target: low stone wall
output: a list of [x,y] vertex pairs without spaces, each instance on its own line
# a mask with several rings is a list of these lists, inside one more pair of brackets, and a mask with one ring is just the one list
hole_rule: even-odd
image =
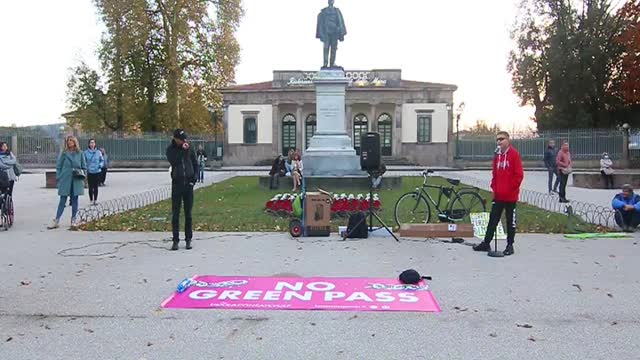
[[[573,173],[573,184],[577,187],[595,189],[605,189],[606,187],[605,181],[600,172],[586,172],[584,173]],[[614,188],[619,189],[625,184],[629,184],[636,188],[640,188],[640,173],[620,172],[613,173],[614,184]]]
[[[363,193],[369,190],[369,177],[309,177],[304,178],[307,191],[314,191],[318,188],[331,192],[335,189],[352,189],[361,191]],[[402,177],[383,176],[381,188],[388,189],[398,188],[402,187]],[[293,187],[292,177],[280,177],[278,189],[282,190],[289,193]],[[270,189],[271,177],[262,175],[259,179],[259,184],[261,188]]]

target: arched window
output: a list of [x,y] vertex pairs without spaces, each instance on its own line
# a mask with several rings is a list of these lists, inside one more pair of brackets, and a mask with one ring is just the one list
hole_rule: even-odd
[[283,117],[282,122],[282,154],[286,156],[290,149],[296,149],[296,120],[295,116],[291,114],[288,114]]
[[360,113],[355,116],[353,121],[353,125],[354,147],[358,155],[360,154],[360,147],[361,137],[368,132],[368,119],[365,114]]
[[380,135],[381,145],[381,152],[383,156],[391,156],[392,154],[393,135],[392,130],[392,119],[390,115],[386,113],[382,113],[378,118],[378,130]]
[[305,139],[306,148],[309,148],[311,139],[314,135],[316,131],[317,125],[317,123],[316,114],[309,114],[306,119],[305,124],[306,124]]

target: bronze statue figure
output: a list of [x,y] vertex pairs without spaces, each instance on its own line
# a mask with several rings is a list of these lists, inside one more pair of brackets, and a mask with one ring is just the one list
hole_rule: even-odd
[[341,68],[335,64],[338,41],[344,41],[344,37],[346,34],[346,29],[344,20],[342,14],[338,8],[334,7],[334,0],[328,0],[329,6],[323,9],[318,16],[316,38],[320,39],[324,44],[324,60],[322,69]]

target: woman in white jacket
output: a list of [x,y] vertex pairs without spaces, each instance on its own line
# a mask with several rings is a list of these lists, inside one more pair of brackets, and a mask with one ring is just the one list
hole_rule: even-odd
[[600,170],[605,182],[605,187],[608,189],[613,189],[614,184],[613,183],[613,162],[605,151],[602,155],[600,162]]

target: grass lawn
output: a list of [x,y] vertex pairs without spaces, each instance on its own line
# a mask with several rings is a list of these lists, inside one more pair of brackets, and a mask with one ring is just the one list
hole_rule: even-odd
[[[289,218],[276,216],[264,211],[266,202],[279,192],[260,188],[257,177],[237,177],[196,191],[193,213],[193,223],[194,231],[220,232],[288,232]],[[166,232],[171,230],[170,199],[150,206],[109,217],[93,223],[83,225],[81,229],[91,231],[159,231]],[[527,233],[571,233],[577,228],[581,231],[596,231],[596,227],[579,221],[572,221],[572,225],[567,228],[567,216],[550,212],[519,202],[517,210],[518,232]],[[406,192],[411,191],[422,184],[422,177],[404,177],[402,189],[383,190],[379,194],[383,210],[378,213],[389,226],[396,226],[393,215],[395,203],[400,196]],[[368,188],[357,191],[348,191],[341,189],[324,189],[337,193],[367,194]],[[348,218],[341,218],[331,221],[336,232],[339,225],[347,225]],[[484,191],[479,192],[487,201],[487,212],[490,208],[491,193]],[[442,178],[432,177],[429,183],[438,184],[447,184]],[[437,218],[433,212],[430,222],[436,222]],[[182,216],[181,229],[185,221]],[[374,227],[377,222],[374,218]]]

